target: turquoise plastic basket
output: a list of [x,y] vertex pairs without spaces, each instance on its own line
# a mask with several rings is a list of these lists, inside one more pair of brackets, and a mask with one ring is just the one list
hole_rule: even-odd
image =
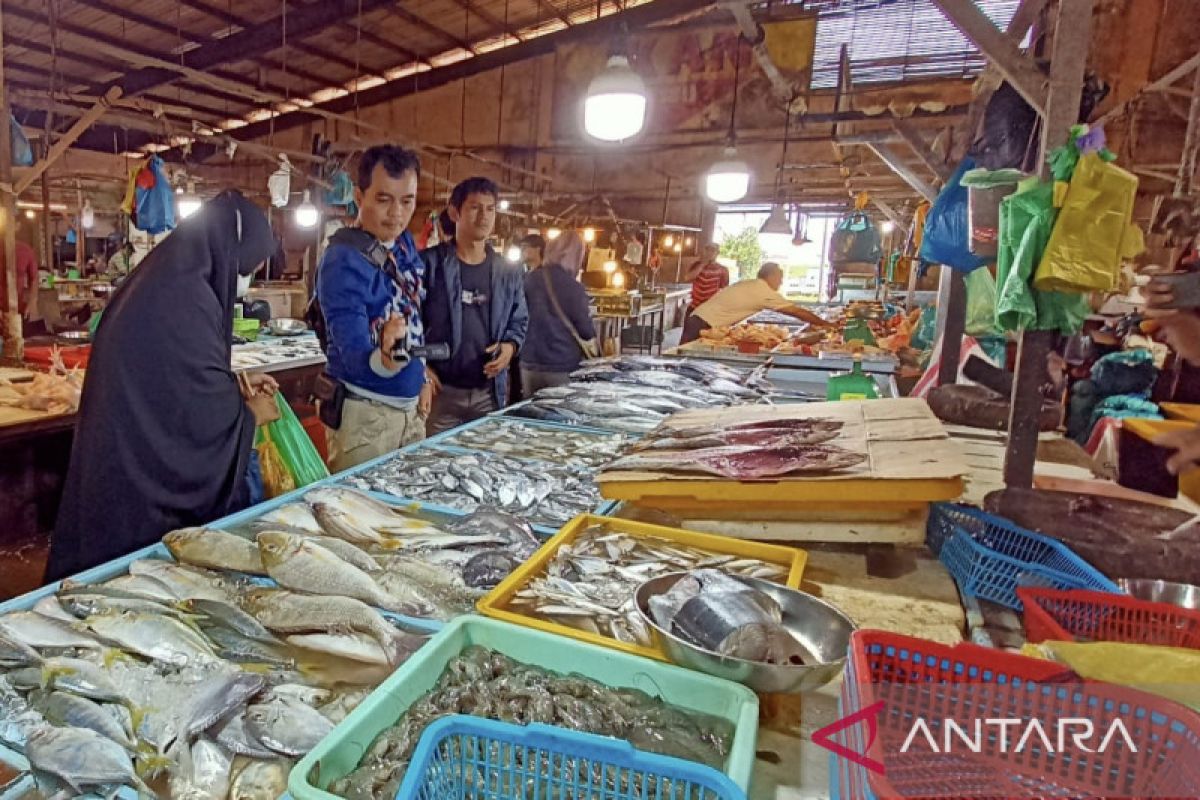
[[745,795],[729,778],[712,768],[683,760],[638,751],[626,741],[539,724],[522,726],[465,715],[455,715],[435,721],[423,733],[396,797],[400,800],[507,800],[511,798],[557,797],[566,800],[641,800],[658,797],[673,800],[743,800]]
[[1024,529],[1004,519],[967,507],[948,504],[934,504],[927,530],[927,542],[956,580],[964,595],[984,599],[1018,610],[1023,608],[1015,590],[1026,586],[1062,589],[1088,589],[1105,592],[1119,592],[1117,585],[1057,540]]

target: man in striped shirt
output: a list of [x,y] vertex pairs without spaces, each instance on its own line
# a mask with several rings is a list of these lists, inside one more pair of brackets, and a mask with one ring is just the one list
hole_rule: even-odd
[[716,261],[719,251],[718,245],[711,243],[704,246],[701,257],[689,267],[683,279],[692,284],[691,298],[688,309],[688,316],[699,306],[713,297],[722,289],[728,286],[730,281],[728,270]]

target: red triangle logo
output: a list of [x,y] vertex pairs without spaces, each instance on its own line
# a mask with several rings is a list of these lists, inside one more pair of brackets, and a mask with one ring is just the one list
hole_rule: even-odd
[[878,701],[812,733],[811,738],[813,743],[866,768],[879,774],[885,774],[885,765],[861,753],[857,753],[830,738],[835,734],[852,727],[861,721],[866,722],[867,732],[865,751],[869,751],[878,734],[878,716],[884,707],[884,701]]

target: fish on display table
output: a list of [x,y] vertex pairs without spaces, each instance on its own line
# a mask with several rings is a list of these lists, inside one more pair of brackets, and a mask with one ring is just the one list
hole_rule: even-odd
[[866,454],[853,452],[834,445],[820,444],[816,445],[790,445],[767,447],[741,446],[722,446],[688,450],[648,450],[631,453],[609,463],[605,469],[612,471],[653,471],[675,473],[702,473],[735,480],[748,480],[772,478],[793,474],[828,473],[856,466],[867,460]]
[[586,467],[594,467],[616,456],[630,442],[625,436],[608,433],[596,433],[570,430],[565,428],[551,429],[499,418],[488,418],[480,424],[465,428],[443,441],[444,445],[507,455],[519,458],[544,460],[555,463]]

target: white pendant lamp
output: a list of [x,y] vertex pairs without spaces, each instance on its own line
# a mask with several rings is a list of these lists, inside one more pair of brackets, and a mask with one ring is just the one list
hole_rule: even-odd
[[613,142],[629,138],[640,132],[644,126],[647,106],[647,95],[644,81],[631,67],[626,55],[614,55],[609,58],[606,68],[590,82],[584,106],[584,124],[586,132],[596,139]]
[[769,216],[760,229],[760,234],[778,234],[788,236],[793,234],[792,228],[788,220],[784,207],[780,202],[773,205]]
[[94,225],[95,217],[93,208],[89,199],[85,201],[81,210],[80,221],[81,226],[85,229],[91,229]]
[[294,213],[295,222],[299,227],[306,228],[311,228],[317,225],[319,218],[319,211],[315,205],[311,202],[309,189],[304,190],[301,204],[297,207]]
[[735,147],[731,146],[724,150],[725,159],[714,164],[706,175],[705,185],[706,195],[710,200],[720,203],[731,203],[743,199],[748,192],[751,177],[749,167],[744,161],[736,158],[737,152]]
[[737,158],[736,143],[736,115],[740,76],[740,54],[741,36],[739,35],[734,54],[735,67],[734,86],[727,145],[724,152],[724,158],[713,165],[705,175],[705,194],[711,200],[718,203],[735,203],[745,197],[748,192],[750,181],[750,170],[746,162]]
[[177,211],[180,219],[185,219],[196,213],[200,208],[202,204],[202,200],[196,195],[193,182],[188,180],[187,189],[184,193],[177,190]]

